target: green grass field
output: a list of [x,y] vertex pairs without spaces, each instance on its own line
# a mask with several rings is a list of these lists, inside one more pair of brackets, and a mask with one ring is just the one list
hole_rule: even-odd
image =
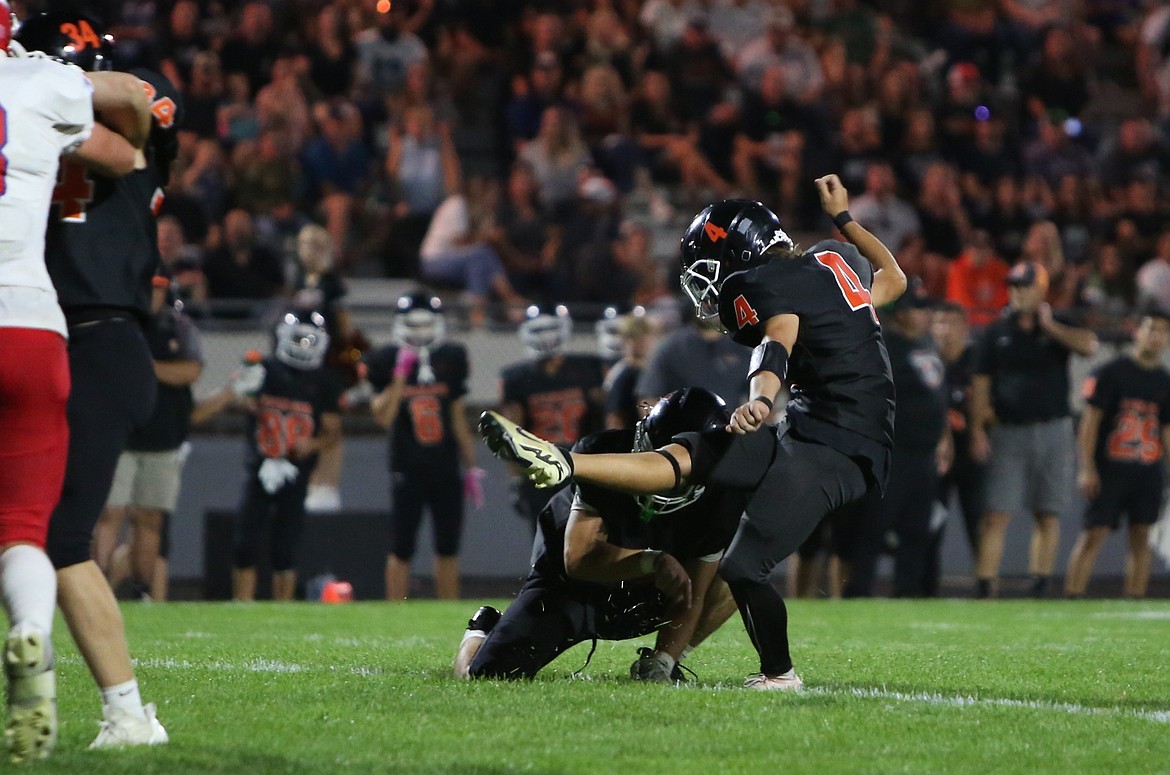
[[575,678],[589,647],[577,647],[545,670],[536,681],[511,684],[463,683],[449,677],[450,660],[476,602],[381,604],[129,604],[124,610],[145,699],[156,702],[173,741],[165,748],[116,752],[86,752],[100,711],[96,692],[62,625],[57,632],[61,730],[54,758],[27,771],[75,773],[504,773],[1010,773],[1170,773],[1170,603],[910,601],[790,602],[793,653],[808,690],[801,696],[748,692],[737,687],[756,664],[738,619],[730,622],[688,661],[699,679],[681,687],[634,685],[626,676],[636,642],[600,643],[591,664]]

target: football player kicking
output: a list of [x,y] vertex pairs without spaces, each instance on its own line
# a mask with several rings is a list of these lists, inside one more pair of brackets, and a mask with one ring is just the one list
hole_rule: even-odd
[[[892,444],[894,390],[889,362],[874,308],[895,300],[906,288],[906,278],[891,253],[847,213],[848,194],[835,174],[816,180],[823,208],[851,244],[826,240],[801,253],[783,230],[777,216],[757,201],[727,200],[708,206],[694,219],[682,240],[682,285],[701,318],[717,319],[737,343],[753,348],[749,369],[750,399],[734,411],[726,429],[678,434],[654,451],[629,454],[586,454],[564,450],[544,441],[497,414],[486,412],[479,429],[493,452],[521,466],[537,485],[554,486],[569,478],[633,493],[655,493],[697,484],[742,491],[749,496],[740,525],[720,565],[719,574],[728,583],[760,661],[759,673],[747,678],[746,687],[762,690],[787,690],[801,687],[788,647],[786,606],[768,578],[774,566],[795,550],[829,512],[885,485]],[[785,384],[791,392],[785,424],[765,427],[776,397]]]
[[14,763],[43,758],[49,755],[57,735],[56,693],[51,636],[57,588],[53,566],[44,551],[50,514],[62,490],[68,447],[66,404],[70,389],[65,320],[44,262],[45,230],[61,157],[111,176],[127,175],[141,160],[141,154],[128,139],[95,122],[95,115],[142,144],[149,112],[139,79],[121,74],[96,74],[90,79],[81,70],[44,57],[27,56],[24,48],[11,39],[14,21],[7,2],[0,0],[0,597],[11,626],[2,650],[7,686],[8,717],[5,728],[6,746]]
[[[453,665],[457,677],[528,679],[572,645],[591,639],[622,640],[658,632],[655,650],[642,649],[630,672],[635,679],[666,682],[683,680],[677,662],[736,610],[724,584],[716,580],[716,566],[739,521],[745,497],[740,493],[692,484],[668,495],[632,496],[582,482],[555,495],[539,516],[531,575],[504,614],[485,606],[472,618]],[[701,388],[686,388],[661,399],[648,416],[632,428],[604,431],[583,438],[574,448],[585,453],[645,451],[667,444],[677,432],[723,431],[730,417],[721,398]]]

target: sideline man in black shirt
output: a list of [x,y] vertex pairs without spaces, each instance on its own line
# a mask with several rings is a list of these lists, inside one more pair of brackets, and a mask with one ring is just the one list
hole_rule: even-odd
[[1170,442],[1170,374],[1161,365],[1161,356],[1170,341],[1170,320],[1162,313],[1144,315],[1134,337],[1134,350],[1097,368],[1084,385],[1087,404],[1081,420],[1078,442],[1080,465],[1078,487],[1088,501],[1084,517],[1084,527],[1069,558],[1064,594],[1071,597],[1083,597],[1098,552],[1112,530],[1117,530],[1123,511],[1128,519],[1128,551],[1125,569],[1125,596],[1133,598],[1145,598],[1150,568],[1149,527],[1157,521],[1165,483],[1163,469],[1167,461],[1166,450]]
[[1030,555],[1033,595],[1043,595],[1054,567],[1059,537],[1058,515],[1070,505],[1074,444],[1069,402],[1069,354],[1092,355],[1098,343],[1092,331],[1058,321],[1045,300],[1048,284],[1047,270],[1034,262],[1021,262],[1009,272],[1009,307],[1003,316],[985,329],[977,351],[971,403],[971,454],[974,461],[989,461],[986,495],[987,510],[982,525],[979,557],[976,569],[978,597],[994,596],[1007,528],[1013,512],[1032,510],[1035,520]]

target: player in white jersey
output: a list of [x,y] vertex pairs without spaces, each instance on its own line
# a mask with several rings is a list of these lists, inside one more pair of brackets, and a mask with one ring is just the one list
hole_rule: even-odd
[[55,681],[50,634],[56,600],[55,570],[43,551],[50,514],[61,492],[67,448],[66,402],[70,388],[63,317],[44,263],[45,225],[57,180],[59,155],[65,153],[106,174],[124,175],[141,162],[141,153],[131,141],[95,122],[95,107],[105,111],[102,115],[141,147],[150,113],[141,84],[128,75],[90,80],[82,70],[42,57],[27,56],[10,40],[14,21],[6,0],[0,0],[0,595],[11,625],[3,653],[8,690],[8,720],[4,733],[11,758],[16,762],[47,757],[56,739]]

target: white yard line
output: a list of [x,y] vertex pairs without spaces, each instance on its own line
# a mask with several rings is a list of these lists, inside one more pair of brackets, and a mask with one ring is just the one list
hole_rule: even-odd
[[1024,700],[1004,698],[961,696],[950,696],[934,693],[909,693],[876,688],[853,687],[849,688],[807,687],[804,693],[821,696],[841,696],[868,699],[878,699],[909,703],[953,707],[1002,707],[1065,713],[1070,715],[1131,717],[1158,723],[1170,723],[1170,711],[1159,711],[1113,707],[1092,707],[1069,703],[1063,703],[1040,700]]
[[[903,692],[874,687],[828,687],[806,686],[802,695],[881,700],[944,707],[1005,708],[1062,713],[1071,715],[1134,718],[1161,724],[1170,724],[1170,711],[1117,707],[1093,707],[1072,703],[1004,698],[948,695],[922,692]],[[148,658],[134,660],[134,666],[157,670],[202,670],[271,673],[307,673],[317,671],[330,671],[334,668],[307,666],[270,659],[257,659],[237,664],[220,660],[200,661]],[[361,677],[381,676],[387,673],[382,667],[350,666],[344,672]],[[738,686],[723,684],[704,686],[691,683],[681,686],[683,690],[704,691],[713,689],[723,691],[747,691]],[[57,659],[61,663],[81,665],[80,657],[70,655]],[[577,676],[574,680],[588,680],[587,676]]]

